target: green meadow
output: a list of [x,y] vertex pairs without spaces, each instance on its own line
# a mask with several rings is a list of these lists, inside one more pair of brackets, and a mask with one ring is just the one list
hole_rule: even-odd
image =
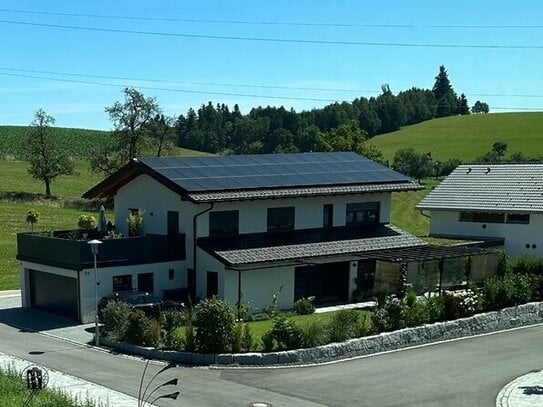
[[403,128],[398,131],[373,137],[372,141],[383,153],[386,159],[392,162],[395,152],[400,148],[412,147],[416,152],[431,152],[434,159],[443,161],[449,159],[456,158],[466,162],[472,161],[490,150],[493,143],[500,141],[507,142],[507,154],[522,152],[527,157],[543,157],[543,112],[524,112],[522,113],[499,113],[449,117],[436,119]]

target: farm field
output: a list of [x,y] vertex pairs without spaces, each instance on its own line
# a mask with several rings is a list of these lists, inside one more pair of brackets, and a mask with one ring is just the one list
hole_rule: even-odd
[[507,155],[521,151],[527,157],[543,157],[543,112],[530,112],[528,113],[500,113],[439,118],[403,128],[395,132],[377,136],[371,139],[375,146],[382,150],[385,158],[391,162],[397,149],[411,147],[418,152],[431,152],[434,159],[443,161],[448,159],[457,158],[464,162],[470,162],[490,150],[494,142],[501,141],[508,143]]

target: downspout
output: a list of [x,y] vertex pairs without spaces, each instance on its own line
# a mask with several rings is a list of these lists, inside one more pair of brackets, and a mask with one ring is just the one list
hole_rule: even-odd
[[423,209],[420,209],[419,211],[422,216],[426,217],[431,219],[431,217],[432,216],[425,214]]
[[210,205],[210,207],[198,213],[193,216],[193,260],[192,265],[194,280],[192,283],[193,287],[191,287],[192,291],[191,294],[195,299],[196,295],[195,289],[196,287],[196,278],[197,256],[197,218],[202,215],[212,210],[214,206],[213,201]]

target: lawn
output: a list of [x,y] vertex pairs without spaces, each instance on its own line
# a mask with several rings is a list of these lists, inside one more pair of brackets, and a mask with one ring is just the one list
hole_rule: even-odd
[[455,116],[431,120],[403,128],[398,131],[373,137],[372,142],[383,151],[385,158],[391,162],[397,149],[408,147],[412,147],[418,152],[431,152],[434,159],[441,160],[456,158],[466,162],[472,161],[491,149],[493,142],[503,141],[508,144],[507,153],[513,153],[521,151],[528,157],[543,157],[543,112],[527,112],[525,113],[504,113],[462,116]]
[[[335,314],[340,311],[330,311],[332,312],[319,313],[315,313],[308,315],[294,315],[287,317],[291,320],[295,322],[298,326],[302,328],[314,322],[318,322],[327,325],[333,316]],[[258,350],[262,350],[262,336],[272,328],[273,320],[266,320],[262,321],[247,322],[257,346]],[[361,313],[370,313],[367,311],[356,310]]]
[[[22,406],[30,392],[26,388],[20,376],[11,372],[0,370],[0,406],[10,407],[13,406]],[[83,401],[75,401],[68,396],[60,392],[48,389],[44,389],[37,393],[32,400],[30,406],[55,407],[95,407],[98,405],[89,400]]]

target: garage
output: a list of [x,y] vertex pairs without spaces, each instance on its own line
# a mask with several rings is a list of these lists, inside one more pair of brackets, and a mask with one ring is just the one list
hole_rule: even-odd
[[77,281],[75,278],[33,270],[29,270],[30,301],[33,308],[39,309],[64,316],[73,319],[78,320]]
[[329,304],[347,302],[349,297],[349,262],[338,262],[334,263],[329,263],[298,267],[295,270],[295,301],[301,298],[313,296],[316,304]]

